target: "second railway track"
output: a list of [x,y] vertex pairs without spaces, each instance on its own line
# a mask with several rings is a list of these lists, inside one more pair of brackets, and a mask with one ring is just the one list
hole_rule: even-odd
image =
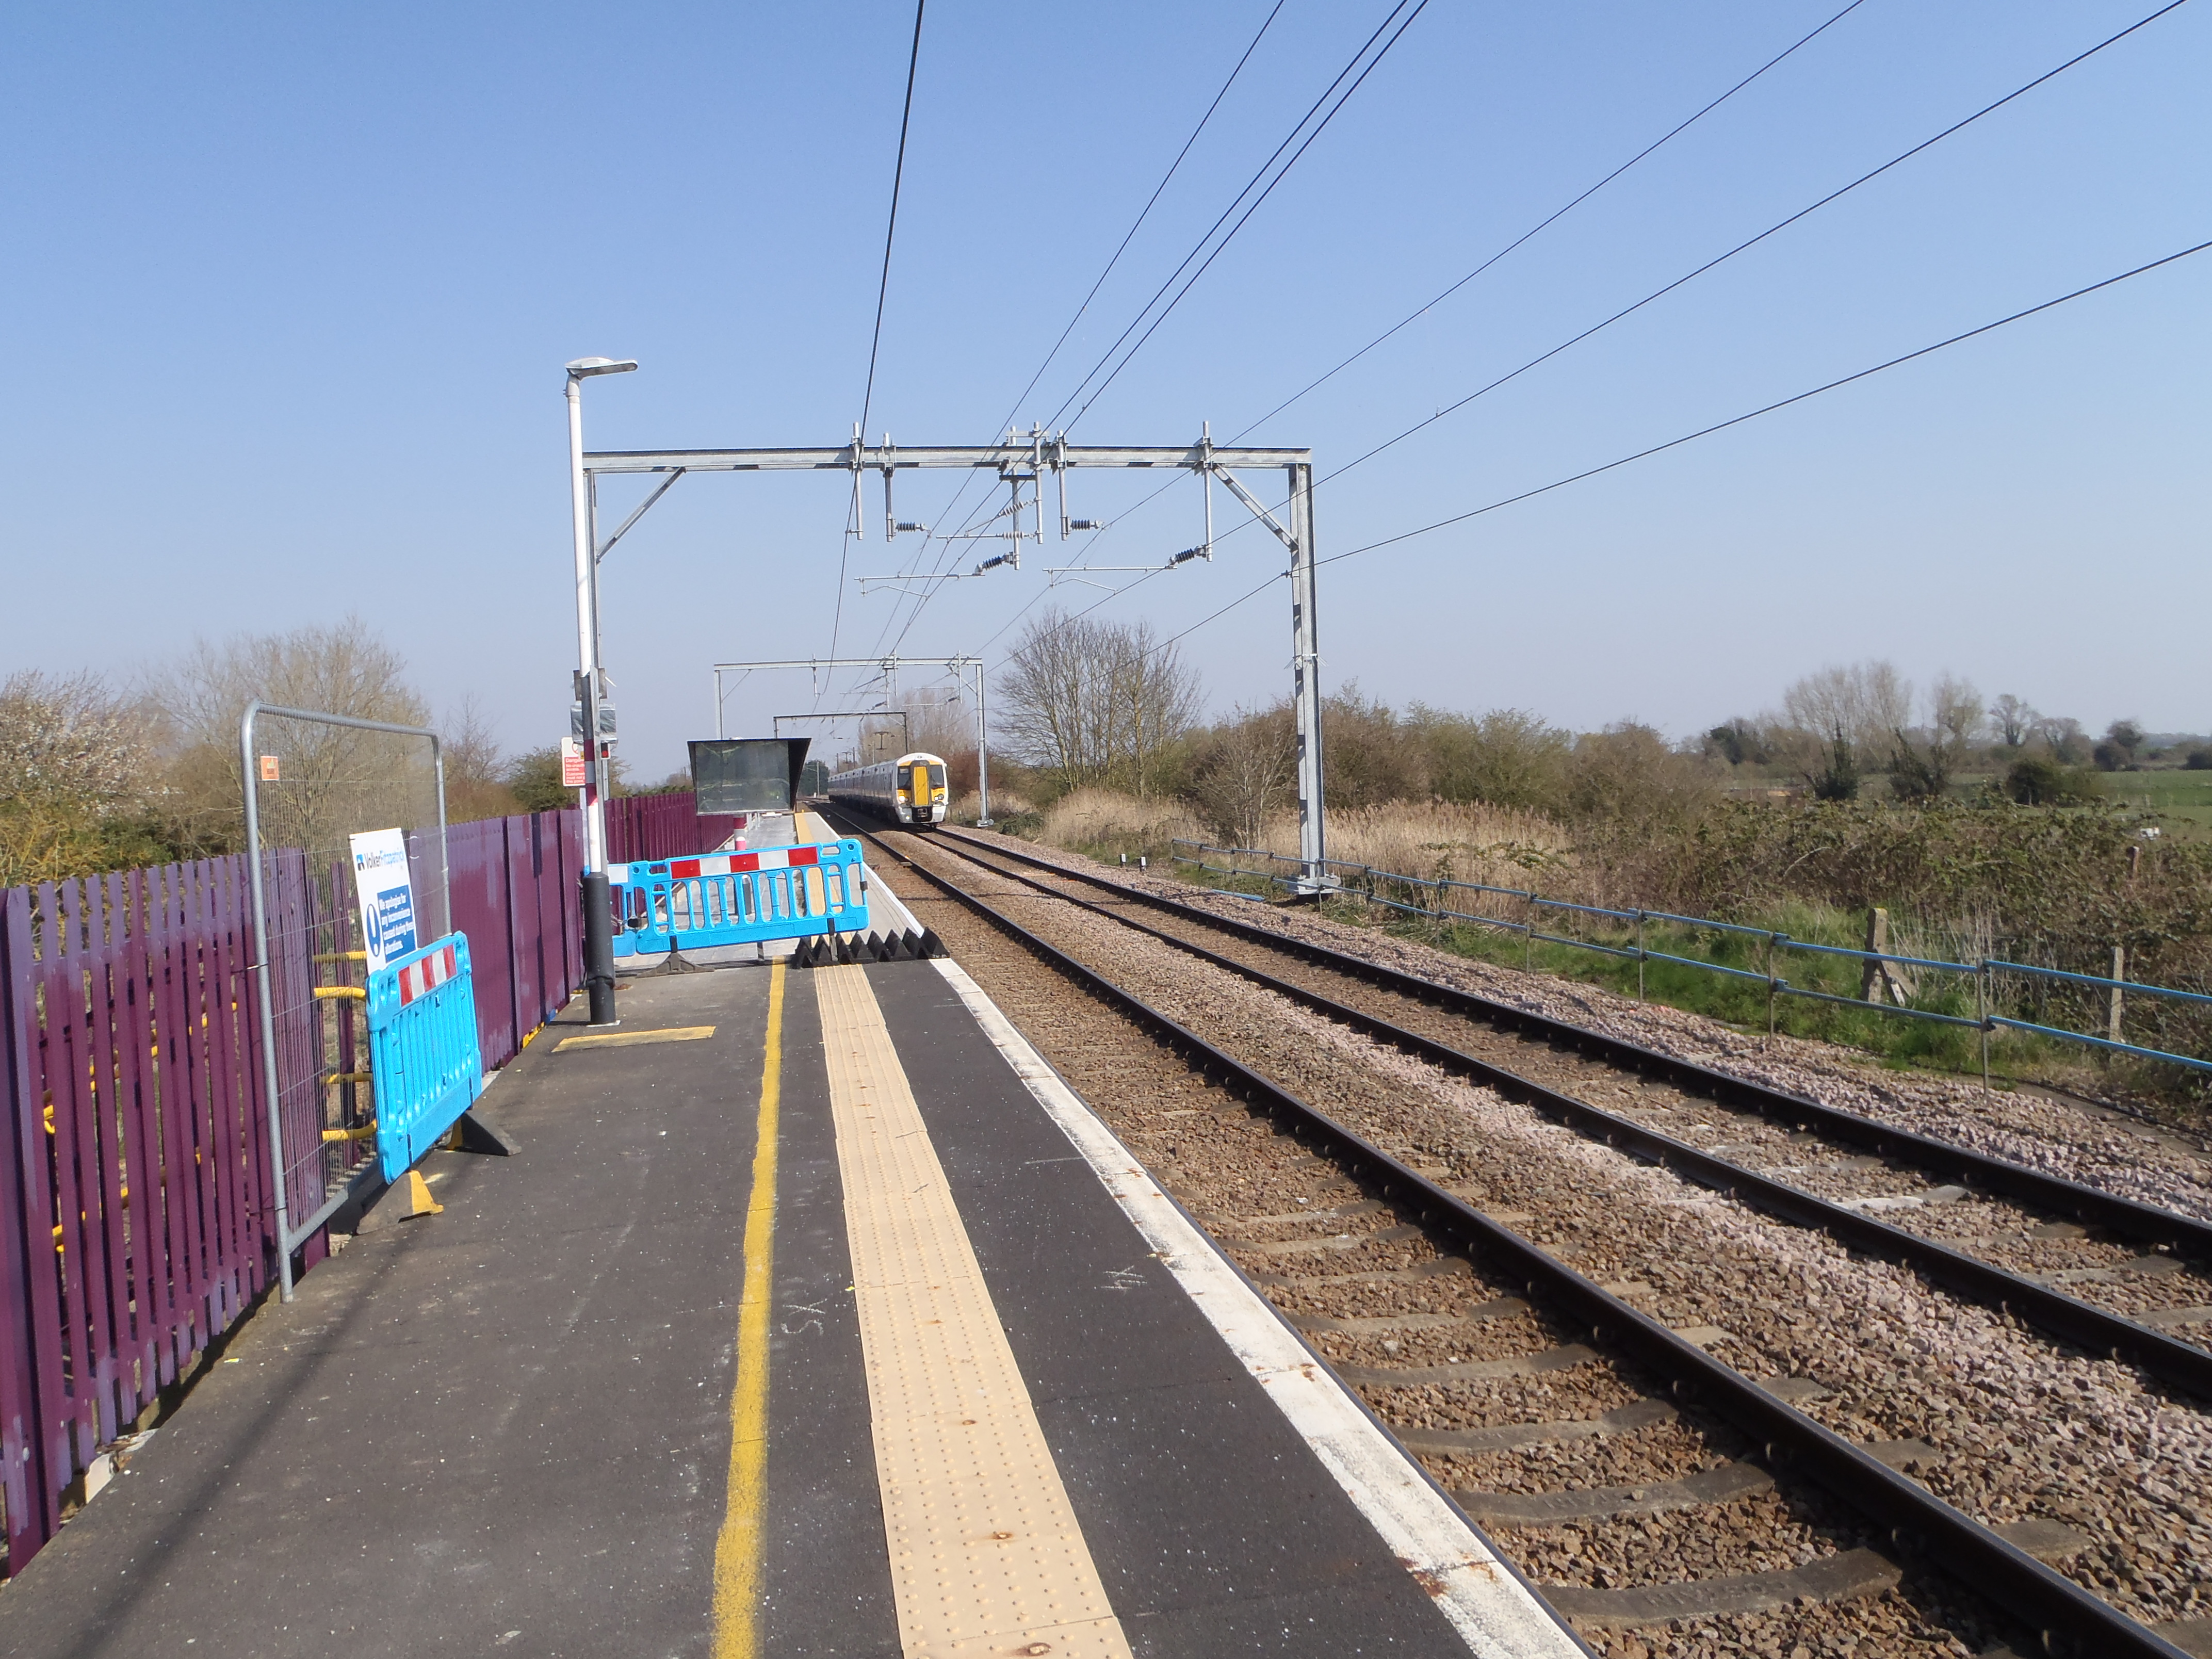
[[[1955,1293],[2022,1317],[2053,1336],[2130,1363],[2163,1382],[2212,1402],[2212,1354],[2189,1338],[2212,1322],[2212,1224],[1872,1121],[1498,1006],[1454,990],[1184,908],[1010,848],[962,846],[962,856],[1155,937],[1394,1046],[1504,1091],[1575,1128],[1798,1224],[1818,1227],[1851,1248],[1905,1262]],[[1501,1031],[1487,1022],[1508,1012],[1521,1030]]]
[[[1225,940],[1217,921],[992,842],[891,835],[878,842],[988,926],[932,918],[1022,1023],[1426,1466],[1607,1652],[1974,1652],[1998,1628],[2085,1652],[2180,1652],[2203,1646],[2212,1428],[2189,1399],[2203,1352],[1956,1249],[1950,1279],[1911,1255],[1894,1213],[1992,1205],[1987,1177],[1957,1200],[1860,1163],[1834,1173],[1906,1201],[1877,1221],[1863,1204],[1823,1221],[1765,1194],[1715,1195],[1748,1173],[1621,1113],[1614,1151],[1537,1115],[1574,1116],[1567,1080],[1469,1050],[1468,1015],[1328,964],[1291,941]],[[2115,1212],[2134,1243],[2114,1243],[2107,1195],[2064,1188],[2065,1214],[2098,1212],[2021,1228],[2027,1270],[2123,1290],[2193,1274],[2186,1218]],[[1810,1130],[1700,1098],[1663,1075],[1621,1081],[1618,1055],[1572,1059],[1630,1090],[1635,1117],[1728,1118],[1806,1163],[1823,1155]],[[1098,1060],[1098,1010],[1045,994],[1037,969],[1086,981],[1127,1021],[1150,1022],[1154,1064]],[[1247,1098],[1226,1104],[1201,1081],[1168,1085],[1162,1036]],[[2063,1325],[2067,1347],[2021,1330],[2021,1314]],[[1304,1139],[1254,1133],[1257,1113],[1291,1121]],[[2081,1353],[2128,1346],[2127,1366]],[[1056,1044],[1071,1023],[1092,1035]]]

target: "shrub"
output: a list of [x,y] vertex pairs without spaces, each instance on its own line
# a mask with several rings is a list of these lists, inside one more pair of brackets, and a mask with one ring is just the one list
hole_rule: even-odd
[[1430,792],[1447,801],[1480,801],[1499,806],[1543,811],[1557,806],[1564,787],[1574,738],[1526,710],[1493,710],[1477,718],[1445,713],[1416,703],[1408,714],[1407,726],[1419,735],[1428,756]]
[[2063,766],[2053,759],[2039,756],[2024,758],[2014,763],[2006,775],[2003,786],[2006,795],[2014,801],[2030,805],[2058,805],[2086,803],[2101,798],[2102,784],[2094,773]]
[[1322,720],[1329,799],[1347,806],[1364,806],[1420,797],[1430,793],[1427,757],[1419,731],[1381,702],[1364,697],[1355,682],[1348,682],[1323,702]]
[[511,760],[504,781],[522,811],[532,812],[558,810],[574,805],[575,791],[562,784],[562,754],[558,745],[550,745],[520,753]]
[[2185,769],[2194,770],[2212,770],[2212,747],[2197,747],[2191,750],[2185,763]]
[[1615,838],[1639,839],[1662,830],[1688,825],[1709,810],[1720,793],[1720,778],[1713,762],[1672,750],[1654,728],[1632,721],[1622,721],[1577,738],[1570,757],[1564,804],[1569,817]]
[[149,801],[152,756],[147,714],[88,674],[65,678],[22,672],[0,678],[0,886],[94,873],[174,856],[167,842],[144,817]]
[[1812,793],[1816,799],[1829,802],[1850,801],[1856,799],[1862,781],[1853,745],[1838,726],[1819,765],[1810,772]]

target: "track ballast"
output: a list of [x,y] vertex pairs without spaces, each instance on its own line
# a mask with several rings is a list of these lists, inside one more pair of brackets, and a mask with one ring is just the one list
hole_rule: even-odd
[[[2026,1335],[2014,1317],[1932,1289],[1926,1242],[1852,1210],[1778,1230],[1588,1137],[1601,1120],[1547,1078],[1540,1083],[1468,1051],[1468,1011],[1426,1006],[1371,963],[1316,967],[1313,950],[988,840],[884,836],[879,844],[987,920],[1034,961],[1085,984],[1155,1045],[1165,1041],[1245,1103],[1142,1103],[1168,1080],[1154,1067],[1141,1087],[1123,1035],[1099,1067],[1096,1010],[1073,1020],[1091,1029],[1066,1054],[1052,1052],[1073,1010],[981,934],[938,927],[968,962],[1022,983],[1010,1009],[1382,1419],[1600,1645],[1636,1650],[1957,1651],[2000,1616],[1960,1596],[1927,1564],[2084,1651],[2181,1650],[2118,1612],[2190,1620],[2203,1556],[2190,1501],[2203,1472],[2200,1460],[2131,1468],[2124,1492],[2037,1479],[2047,1457],[2020,1453],[2048,1439],[1999,1425],[1978,1464],[1906,1431],[2009,1374],[2064,1440],[2130,1388],[2113,1368]],[[1613,1138],[1741,1198],[1748,1172],[1616,1114]],[[2136,1424],[2094,1458],[2058,1462],[2087,1483],[2109,1481],[2142,1433]],[[2185,1343],[2132,1356],[2179,1393],[2203,1352]],[[1844,1243],[1887,1259],[1852,1263],[1859,1305],[1821,1306]],[[1632,1086],[1714,1116],[1650,1054]],[[1584,1107],[1579,1137],[1543,1126],[1514,1097],[1555,1116]],[[1620,1077],[1609,1038],[1577,1062]],[[1867,1370],[1891,1334],[1911,1364]],[[1256,1146],[1255,1114],[1301,1138],[1294,1149],[1268,1133]],[[1415,987],[1433,1004],[1477,1000],[1444,987]],[[2177,1218],[2128,1218],[2137,1237]]]

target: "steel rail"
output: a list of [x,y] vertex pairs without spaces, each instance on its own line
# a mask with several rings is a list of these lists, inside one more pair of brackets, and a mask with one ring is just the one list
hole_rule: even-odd
[[2194,1256],[2212,1261],[2212,1223],[2105,1192],[2082,1183],[1871,1119],[1595,1031],[1250,923],[1244,922],[941,826],[940,836],[1078,881],[1467,1016],[1585,1053],[1621,1070],[1654,1075],[1688,1092],[1805,1131],[1811,1130],[1983,1190],[2003,1194],[2144,1243],[2183,1247]]
[[1820,1231],[1852,1249],[1908,1267],[1937,1285],[2003,1315],[2017,1316],[2046,1334],[2097,1354],[2132,1364],[2161,1382],[2201,1398],[2212,1399],[2212,1352],[1948,1246],[1811,1194],[1437,1040],[1085,899],[1054,890],[1031,877],[999,868],[974,851],[956,854],[980,867],[1146,934],[1449,1071],[1469,1076],[1617,1150],[1625,1150],[1790,1224]]
[[2186,1659],[2185,1651],[1810,1418],[1351,1130],[873,833],[862,831],[915,873],[1005,933],[1042,963],[1125,1015],[1206,1076],[1217,1075],[1243,1099],[1316,1137],[1340,1164],[1365,1171],[1387,1199],[1401,1191],[1415,1200],[1417,1220],[1510,1264],[1529,1293],[1551,1297],[1600,1341],[1610,1343],[1668,1378],[1675,1398],[1707,1403],[1762,1447],[1767,1461],[1802,1471],[1882,1528],[1894,1548],[1929,1559],[2035,1629],[2050,1652],[2063,1640],[2084,1655]]

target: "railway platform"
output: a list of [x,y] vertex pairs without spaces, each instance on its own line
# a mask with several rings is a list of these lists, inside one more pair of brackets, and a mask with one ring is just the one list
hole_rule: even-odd
[[106,1653],[679,1655],[1566,1655],[1583,1650],[961,972],[946,960],[807,969],[740,959],[714,971],[625,978],[614,1030],[584,1029],[580,1002],[497,1077],[485,1100],[520,1147],[513,1158],[435,1152],[425,1167],[441,1212],[372,1229],[243,1324],[198,1387],[0,1597],[0,1652],[73,1659]]

